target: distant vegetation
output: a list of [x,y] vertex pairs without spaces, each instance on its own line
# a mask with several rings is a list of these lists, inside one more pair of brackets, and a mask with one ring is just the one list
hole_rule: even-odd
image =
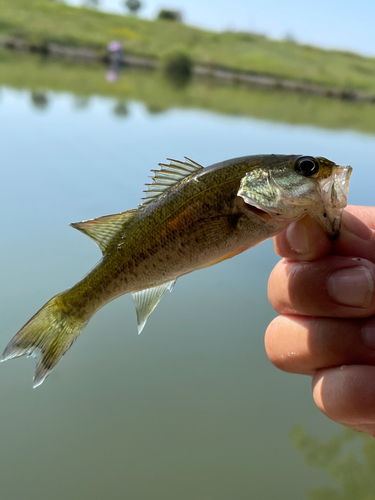
[[194,64],[201,64],[212,67],[223,67],[236,71],[244,71],[299,81],[358,90],[375,93],[375,59],[362,57],[348,52],[330,51],[297,44],[290,41],[271,41],[262,36],[249,33],[235,33],[231,32],[219,33],[206,31],[179,23],[162,20],[148,21],[133,16],[111,15],[94,9],[70,7],[59,2],[53,2],[46,0],[0,0],[0,35],[17,36],[30,42],[42,44],[52,42],[69,46],[92,47],[104,50],[110,40],[117,39],[123,44],[127,53],[151,58],[160,59],[172,49],[177,48],[187,54]]
[[94,8],[98,8],[100,3],[99,0],[84,0],[84,4],[88,7]]
[[175,10],[163,9],[161,9],[158,14],[157,18],[160,20],[166,20],[173,21],[182,22],[182,16],[180,12]]
[[183,85],[187,83],[190,79],[192,75],[192,69],[193,63],[189,56],[183,52],[179,51],[173,51],[165,55],[164,60],[163,69],[166,76],[171,78],[174,83],[178,85]]
[[141,2],[138,0],[126,0],[125,3],[125,5],[130,12],[134,14],[138,12],[141,7]]

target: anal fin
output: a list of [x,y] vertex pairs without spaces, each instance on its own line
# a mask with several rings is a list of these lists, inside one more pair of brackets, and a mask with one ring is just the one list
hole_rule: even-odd
[[132,295],[136,310],[137,315],[138,327],[138,334],[141,333],[146,323],[149,316],[155,308],[163,296],[166,290],[171,291],[176,281],[174,280],[169,282],[150,288],[137,292],[133,292]]

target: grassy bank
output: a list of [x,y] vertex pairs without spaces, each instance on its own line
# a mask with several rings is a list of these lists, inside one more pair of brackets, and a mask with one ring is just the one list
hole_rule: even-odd
[[375,134],[374,105],[334,100],[328,98],[307,96],[289,92],[269,91],[253,88],[210,83],[206,80],[194,79],[191,84],[181,89],[176,88],[169,84],[162,75],[156,72],[145,72],[133,70],[125,70],[117,83],[109,84],[104,80],[104,67],[97,65],[87,66],[44,59],[39,56],[0,50],[0,85],[35,92],[53,91],[58,92],[69,92],[78,97],[88,97],[95,95],[115,98],[120,104],[132,100],[142,101],[151,112],[160,112],[172,108],[193,108],[235,115],[247,116],[294,124],[303,124],[329,128],[346,128]]
[[75,8],[46,0],[0,0],[0,34],[18,36],[32,43],[54,43],[103,49],[112,38],[122,41],[128,53],[159,59],[172,48],[176,47],[188,53],[196,64],[208,64],[221,66],[232,70],[245,71],[334,87],[375,92],[375,59],[367,58],[350,53],[335,51],[328,51],[284,41],[271,41],[261,36],[248,33],[216,33],[202,30],[169,21],[148,21],[129,16],[113,15],[83,8]]

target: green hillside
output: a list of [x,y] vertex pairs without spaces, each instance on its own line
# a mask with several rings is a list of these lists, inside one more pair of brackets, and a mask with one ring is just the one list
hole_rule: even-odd
[[51,43],[100,48],[104,50],[109,40],[118,39],[123,43],[128,53],[158,59],[173,48],[183,49],[193,59],[194,63],[213,65],[230,69],[331,86],[370,92],[375,92],[375,59],[362,57],[352,53],[333,51],[327,51],[286,41],[272,41],[261,36],[249,33],[219,33],[206,31],[171,21],[149,21],[127,16],[108,14],[85,8],[76,8],[48,0],[0,0],[0,35],[8,35],[17,36],[35,44]]

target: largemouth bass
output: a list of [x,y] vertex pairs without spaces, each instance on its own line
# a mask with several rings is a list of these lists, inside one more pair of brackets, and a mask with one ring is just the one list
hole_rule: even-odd
[[232,159],[206,167],[186,158],[183,162],[172,160],[167,164],[159,164],[161,169],[154,172],[153,182],[149,186],[142,204],[136,209],[70,225],[91,237],[102,250],[103,256],[96,266],[76,285],[52,298],[25,324],[9,343],[3,354],[2,361],[25,355],[38,357],[33,386],[39,386],[76,339],[95,312],[111,300],[126,293],[132,293],[137,315],[139,334],[166,290],[170,290],[180,276],[230,258],[284,230],[290,223],[308,215],[316,219],[330,236],[335,237],[340,229],[342,211],[346,204],[351,167],[339,166],[325,158],[295,155],[258,155]]

